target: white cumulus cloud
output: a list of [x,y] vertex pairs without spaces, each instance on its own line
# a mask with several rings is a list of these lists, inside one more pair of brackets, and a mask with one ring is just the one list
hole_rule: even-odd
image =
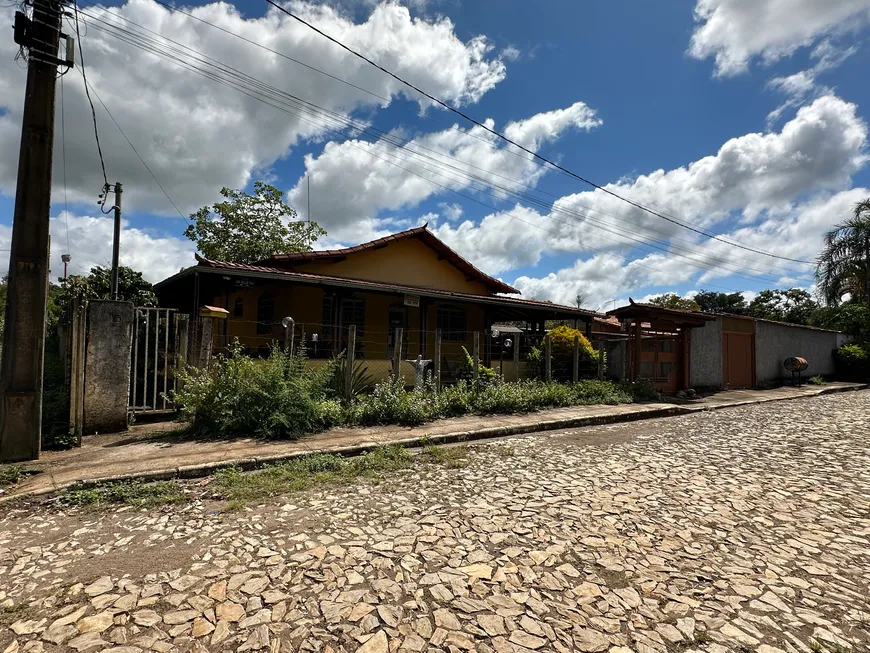
[[[150,0],[128,0],[126,4],[108,9],[91,6],[82,8],[87,31],[81,40],[89,81],[184,214],[214,200],[221,186],[242,187],[254,176],[268,176],[271,164],[290,153],[302,140],[329,136],[336,123],[321,116],[303,115],[291,105],[286,113],[112,37],[105,22],[140,32],[133,40],[143,44],[158,37],[124,22],[119,16],[254,77],[274,87],[337,114],[375,111],[402,96],[417,101],[416,93],[274,9],[259,17],[246,17],[230,3],[214,2],[188,10],[195,16],[372,92],[368,94],[213,28],[178,11],[167,9]],[[461,41],[449,19],[412,17],[407,8],[388,2],[379,5],[359,24],[329,6],[295,0],[292,9],[317,26],[437,96],[457,104],[473,103],[505,78],[505,65],[484,35]],[[68,195],[72,201],[92,202],[102,183],[90,115],[78,66],[63,78],[63,89],[59,83],[54,182],[56,193],[62,185],[62,144],[65,139]],[[94,97],[109,180],[125,182],[125,205],[132,209],[174,213],[173,209]],[[0,68],[0,192],[10,195],[14,190],[26,72],[11,63]],[[0,40],[0,58],[10,63],[18,50],[11,38]],[[13,8],[8,4],[0,9],[0,22],[11,25]],[[273,104],[292,103],[282,94]],[[61,115],[67,133],[61,138]]]
[[863,27],[870,19],[870,0],[697,0],[694,11],[697,26],[691,38],[689,53],[699,59],[714,57],[718,76],[730,76],[744,72],[754,57],[770,62],[791,54],[800,47],[810,46],[821,38],[830,34]]

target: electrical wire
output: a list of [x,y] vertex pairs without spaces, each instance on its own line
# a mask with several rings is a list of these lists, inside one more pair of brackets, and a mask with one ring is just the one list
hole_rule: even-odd
[[97,98],[99,102],[139,160],[151,176],[166,198],[182,218],[187,219],[176,204],[169,195],[154,173],[139,153],[109,109],[102,100],[97,92],[87,81],[86,83]]
[[678,219],[648,207],[608,189],[560,165],[511,139],[444,101],[432,95],[361,54],[288,10],[272,0],[265,1],[300,23],[306,26],[343,49],[371,65],[435,103],[492,134],[507,143],[516,147],[532,156],[543,164],[551,167],[592,187],[655,216],[704,236],[735,247],[774,258],[802,264],[815,265],[815,262],[791,258],[768,252],[725,239],[716,234],[697,228]]
[[[261,97],[256,97],[247,92],[243,90],[238,88],[238,85],[223,79],[217,79],[214,75],[199,69],[195,69],[195,67],[191,67],[187,62],[183,62],[169,58],[175,63],[199,73],[209,78],[213,79],[222,83],[225,83],[239,90],[245,94],[250,96],[258,100],[263,101]],[[126,42],[141,48],[158,55],[159,56],[164,56],[164,58],[167,58],[165,52],[161,52],[148,47],[143,45],[140,41],[136,40],[127,40]],[[265,103],[270,105],[283,111],[290,113],[293,112],[286,111],[286,107],[277,106],[271,102],[265,101]],[[284,94],[284,93],[273,87],[270,87],[264,83],[259,82],[259,87],[271,88],[273,91]],[[402,168],[412,174],[417,174],[417,176],[420,176],[430,182],[432,182],[432,180],[426,178],[411,170],[406,170],[408,169]],[[485,206],[494,210],[498,213],[504,213],[488,204],[482,203]],[[706,267],[699,265],[695,261],[694,265],[700,269],[707,270],[709,266]],[[470,198],[462,193],[456,193],[473,201],[479,201],[474,198]],[[454,189],[446,187],[442,185],[436,184],[452,192],[456,192]],[[640,243],[645,244],[635,238],[628,236],[628,237],[636,242]],[[657,249],[670,253],[668,249],[660,248],[662,247],[657,247]],[[741,274],[733,270],[726,269],[726,271],[734,273]],[[589,216],[585,216],[590,222],[594,222]],[[616,241],[620,244],[625,244],[624,242]],[[228,69],[238,73],[235,69]],[[326,113],[332,113],[325,110],[322,111]],[[105,23],[108,25],[113,25],[110,23]],[[317,126],[322,127],[322,124]],[[289,95],[288,95],[288,97],[294,97]],[[367,153],[372,154],[371,151]],[[427,168],[428,171],[432,169]],[[293,98],[297,100],[299,98]],[[332,115],[338,115],[337,113]],[[413,152],[410,149],[409,152]],[[440,174],[437,171],[436,174]],[[507,190],[502,188],[501,190]],[[611,229],[611,233],[615,233],[612,231]],[[602,249],[597,251],[603,251]],[[748,276],[747,274],[742,276]],[[91,16],[95,19],[96,17]],[[383,158],[381,157],[375,157],[378,158]],[[129,32],[128,32],[130,34],[134,34]],[[121,40],[126,40],[122,38]],[[389,163],[391,161],[386,161]],[[626,234],[621,234],[624,236]],[[654,247],[656,245],[651,245]],[[749,278],[754,278],[753,276]],[[169,38],[168,40],[172,41]],[[191,51],[193,50],[187,49]],[[97,25],[92,25],[95,26]],[[715,260],[717,259],[712,259]]]
[[73,0],[75,23],[75,28],[78,44],[78,49],[81,66],[81,72],[84,82],[86,95],[91,109],[95,138],[97,146],[104,183],[104,189],[108,189],[109,185],[107,174],[100,141],[97,123],[95,108],[90,96],[89,85],[87,79],[79,26],[79,10],[77,0]]
[[[182,48],[199,56],[214,62],[220,66],[227,69],[235,74],[246,75],[233,68],[225,66],[216,60],[187,46],[162,35],[136,23],[120,15],[100,7],[106,13],[135,26],[140,29],[155,35],[160,38],[175,44]],[[639,223],[616,216],[595,208],[584,205],[576,201],[572,205],[578,206],[613,218],[619,221],[627,222],[633,225],[654,233],[657,233],[671,240],[676,240],[687,243],[694,248],[696,243],[685,239],[681,239],[674,235],[662,232],[648,225],[640,225]],[[398,147],[405,147],[412,142],[410,138],[403,143],[398,144],[391,141],[392,136],[389,132],[385,132],[370,125],[364,125],[361,127],[351,119],[314,105],[308,105],[315,107],[320,111],[328,114],[333,117],[336,117],[346,123],[364,131],[374,131],[382,135],[383,139],[389,141]],[[558,196],[536,189],[520,181],[509,178],[492,171],[483,169],[468,162],[460,161],[463,165],[478,169],[490,176],[496,176],[507,180],[514,184],[526,187],[534,192],[549,195],[554,198]],[[294,99],[295,101],[305,103],[299,98],[297,98],[257,80],[259,87],[269,89],[274,93],[278,93]],[[219,27],[215,26],[192,15],[189,16],[214,27],[255,45],[260,45],[234,33]],[[426,147],[419,143],[414,142],[414,146],[431,152],[437,156],[444,156],[455,159],[450,155],[441,153]],[[600,225],[606,229],[606,223],[600,222],[595,222],[590,216],[581,214],[573,214],[573,216],[583,218],[590,223]],[[103,20],[105,24],[124,31],[131,36],[137,33],[125,30],[110,22]],[[562,207],[546,207],[553,212],[566,213],[566,210]],[[731,264],[731,261],[727,261],[714,257],[709,260]],[[670,247],[676,249],[682,249],[682,251],[690,251],[685,248],[676,247],[670,242]],[[462,133],[469,136],[477,136],[470,132],[459,130]],[[500,150],[504,152],[513,153],[511,149],[506,147]],[[754,260],[744,256],[736,255],[734,256],[755,262]],[[509,190],[499,187],[499,191],[513,194]],[[99,17],[84,13],[95,20],[101,20]],[[774,278],[764,280],[769,283],[778,281]],[[638,242],[643,242],[629,235],[629,239]],[[491,146],[491,141],[483,139],[479,139]],[[492,184],[486,180],[482,180],[478,177],[474,177],[479,181]],[[520,197],[525,200],[530,201],[528,195]],[[766,274],[754,268],[746,268],[752,270]],[[792,272],[791,269],[780,268],[787,272]],[[536,203],[540,204],[540,200],[535,199]],[[260,46],[271,52],[271,49]],[[463,174],[468,174],[463,171],[459,171]],[[657,249],[663,248],[653,246]],[[452,127],[458,130],[457,126]],[[312,69],[322,72],[315,68]],[[414,152],[409,149],[408,152]],[[170,5],[162,5],[168,7]],[[520,157],[526,160],[525,157]]]

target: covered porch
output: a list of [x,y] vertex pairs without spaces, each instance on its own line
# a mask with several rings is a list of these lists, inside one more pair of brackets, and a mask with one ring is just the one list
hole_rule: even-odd
[[626,378],[631,381],[646,379],[657,389],[667,394],[689,390],[691,333],[693,328],[701,327],[715,317],[696,312],[662,308],[647,304],[633,303],[613,310],[607,313],[619,319],[627,336],[626,345]]
[[[171,306],[195,316],[204,303],[226,309],[229,315],[216,326],[213,336],[213,351],[220,351],[236,340],[251,353],[265,354],[274,341],[283,341],[286,332],[280,322],[286,317],[292,318],[295,348],[303,347],[310,360],[324,360],[341,353],[348,347],[348,326],[355,325],[355,359],[362,360],[376,379],[388,377],[397,347],[397,329],[401,329],[401,359],[434,358],[437,332],[440,336],[440,357],[442,373],[449,379],[459,368],[465,358],[463,348],[472,353],[477,332],[481,363],[504,369],[506,378],[517,378],[514,348],[521,347],[525,351],[544,336],[546,321],[565,320],[590,334],[597,312],[545,302],[493,295],[483,295],[287,271],[240,264],[201,262],[199,266],[181,272],[155,287],[162,306]],[[523,335],[493,332],[493,324],[523,324]],[[405,376],[412,371],[409,363]]]

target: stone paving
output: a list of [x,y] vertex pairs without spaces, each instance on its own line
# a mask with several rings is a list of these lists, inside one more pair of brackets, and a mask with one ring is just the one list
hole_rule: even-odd
[[664,651],[747,652],[867,651],[870,637],[870,391],[730,409],[637,423],[554,432],[473,446],[464,469],[421,464],[380,481],[295,494],[237,513],[222,512],[202,480],[189,484],[198,498],[188,505],[149,512],[119,509],[98,513],[46,507],[5,508],[0,527],[0,652],[109,651],[120,653],[187,651],[305,651],[383,653],[430,651],[644,653]]

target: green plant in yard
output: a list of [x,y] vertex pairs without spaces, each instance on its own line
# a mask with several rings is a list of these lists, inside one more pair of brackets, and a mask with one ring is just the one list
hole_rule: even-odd
[[849,380],[863,381],[870,378],[870,346],[856,343],[850,343],[843,346],[836,350],[834,357],[838,376],[844,379]]
[[192,431],[199,434],[223,436],[241,434],[280,438],[294,438],[302,434],[319,431],[339,423],[340,408],[334,398],[332,383],[334,376],[333,363],[318,369],[308,368],[298,357],[291,357],[276,346],[265,360],[246,357],[237,341],[225,356],[216,357],[208,369],[200,370],[191,369],[181,375],[181,391],[170,393],[172,401],[181,406],[182,417],[190,422]]
[[807,383],[813,385],[817,385],[821,386],[827,384],[827,382],[821,375],[817,375],[808,379]]
[[23,478],[26,473],[24,465],[15,463],[13,464],[8,464],[0,465],[0,488],[5,488],[15,484]]
[[167,504],[185,502],[188,496],[183,492],[180,484],[175,481],[166,481],[150,483],[146,483],[140,480],[132,480],[113,483],[102,484],[91,487],[74,487],[63,492],[60,496],[60,501],[67,505],[91,508],[98,508],[113,504],[119,504],[142,508],[151,508]]
[[[354,362],[351,384],[351,396],[355,397],[358,395],[371,392],[376,384],[376,380],[365,365],[359,360]],[[344,397],[346,393],[347,373],[347,361],[343,352],[342,354],[332,360],[331,365],[332,369],[331,388],[336,397]]]
[[[469,381],[473,381],[474,375],[474,361],[473,357],[464,346],[462,347],[463,355],[460,361],[458,372],[458,377],[463,380]],[[500,374],[492,368],[479,363],[478,368],[478,383],[485,384],[493,382],[500,378]]]

